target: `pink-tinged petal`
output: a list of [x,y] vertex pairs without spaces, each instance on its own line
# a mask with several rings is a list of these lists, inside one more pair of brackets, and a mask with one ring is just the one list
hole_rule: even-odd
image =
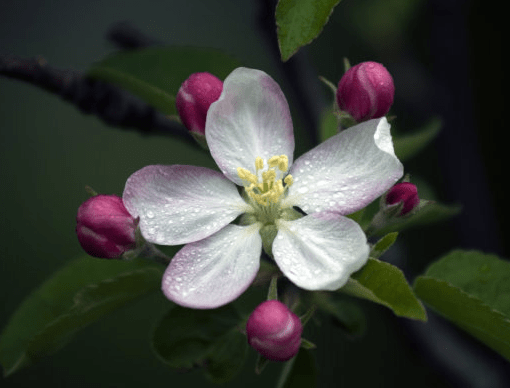
[[279,86],[272,78],[262,71],[244,68],[237,68],[224,81],[223,90],[219,100],[211,104],[207,116],[205,133],[210,152],[222,172],[231,180],[242,187],[243,181],[237,176],[237,167],[243,167],[254,173],[255,169],[255,158],[259,156],[265,160],[276,155],[287,155],[290,165],[292,164],[294,145],[293,127],[288,104]]
[[228,225],[217,233],[203,240],[188,244],[176,254],[165,271],[162,282],[162,289],[167,298],[184,307],[200,309],[212,309],[226,304],[234,300],[246,290],[252,282],[259,269],[262,244],[258,224],[248,226]]
[[276,262],[283,273],[296,285],[306,290],[336,290],[344,285],[351,274],[361,268],[367,262],[369,251],[366,236],[358,224],[350,219],[335,213],[322,212],[309,215],[294,221],[278,221],[278,233],[273,243],[272,250]]
[[127,181],[123,195],[123,201],[130,214],[134,217],[140,217],[139,223],[142,234],[147,241],[163,245],[177,245],[200,240],[213,234],[235,219],[238,215],[248,210],[248,206],[239,195],[235,185],[218,172],[202,167],[178,165],[165,166],[161,165],[152,165],[141,169],[130,176]]
[[385,192],[403,175],[403,166],[395,155],[389,125],[385,117],[365,122],[352,127],[328,139],[296,160],[290,171],[294,179],[294,184],[289,189],[289,195],[286,200],[288,204],[298,206],[306,213],[329,211],[337,212],[341,214],[350,214],[366,206]]

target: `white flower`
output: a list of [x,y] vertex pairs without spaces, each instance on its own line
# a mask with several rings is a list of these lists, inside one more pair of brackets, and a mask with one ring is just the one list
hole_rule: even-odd
[[[403,166],[394,154],[389,125],[385,118],[368,121],[343,131],[303,155],[293,163],[294,139],[291,117],[287,102],[280,88],[274,80],[262,71],[238,67],[226,78],[221,96],[208,110],[206,125],[206,139],[212,155],[222,173],[201,167],[178,165],[166,166],[158,165],[148,166],[134,173],[127,181],[123,196],[124,203],[131,215],[140,218],[141,233],[148,242],[164,245],[187,244],[175,255],[164,274],[162,288],[166,296],[177,304],[193,308],[214,308],[231,302],[247,289],[258,272],[264,232],[271,228],[277,234],[270,248],[276,263],[285,276],[298,286],[308,290],[336,290],[345,284],[351,274],[366,263],[369,252],[366,236],[358,224],[344,216],[363,208],[390,188],[403,175]],[[250,224],[246,226],[231,224],[241,213]],[[299,207],[306,215],[296,219],[293,207]],[[246,201],[240,196],[236,185],[244,186]]]

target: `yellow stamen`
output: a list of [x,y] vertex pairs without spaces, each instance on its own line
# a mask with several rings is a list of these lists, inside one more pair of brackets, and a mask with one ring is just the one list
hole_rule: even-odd
[[[268,168],[259,175],[259,171],[264,168],[264,160],[260,157],[255,158],[255,174],[242,167],[237,168],[238,176],[247,183],[245,189],[249,197],[253,199],[257,204],[270,207],[271,203],[277,204],[285,194],[288,189],[293,183],[293,179],[291,175],[287,175],[283,180],[282,177],[288,168],[288,157],[284,155],[270,157],[267,162]],[[281,172],[277,173],[276,168]],[[285,188],[283,184],[285,182]]]
[[257,184],[258,182],[258,180],[256,176],[248,171],[248,170],[241,167],[238,167],[237,170],[238,175],[241,179],[250,182],[248,183]]
[[263,169],[264,165],[263,159],[261,157],[257,157],[255,160],[255,165],[256,171],[261,170]]
[[271,168],[273,168],[277,166],[279,162],[280,158],[280,156],[272,156],[268,161],[268,166]]
[[285,155],[281,155],[278,163],[278,167],[280,171],[285,172],[288,170],[288,157]]

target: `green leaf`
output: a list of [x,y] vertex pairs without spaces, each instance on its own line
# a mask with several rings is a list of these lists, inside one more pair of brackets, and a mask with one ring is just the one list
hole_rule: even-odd
[[376,230],[374,233],[378,235],[384,235],[393,232],[399,232],[417,226],[440,222],[448,219],[460,213],[462,208],[460,205],[446,205],[435,202],[431,202],[421,208],[417,213],[406,216],[408,217],[397,218],[392,222],[387,225]]
[[417,299],[405,278],[401,270],[390,264],[375,259],[369,258],[367,264],[359,271],[353,274],[341,291],[350,295],[372,301],[388,307],[398,316],[425,321],[427,320],[426,312],[421,302]]
[[283,61],[287,61],[301,47],[309,43],[319,35],[333,11],[334,7],[338,4],[340,0],[279,0],[276,9],[276,20],[278,40],[281,56]]
[[396,156],[403,162],[409,159],[420,152],[424,148],[439,134],[442,126],[442,121],[438,118],[434,118],[422,128],[414,133],[411,134],[393,138],[393,143]]
[[317,386],[317,370],[312,352],[301,348],[297,355],[297,356],[286,362],[283,368],[277,384],[277,388],[313,388]]
[[241,334],[238,330],[234,329],[229,332],[218,340],[210,350],[207,362],[206,375],[211,381],[217,384],[222,384],[227,382],[233,378],[240,370],[244,364],[248,349],[248,344],[245,335]]
[[231,71],[239,66],[238,61],[227,55],[217,50],[185,47],[158,47],[131,51],[123,51],[109,56],[92,66],[87,73],[88,77],[102,80],[114,84],[131,92],[167,115],[176,115],[175,97],[181,85],[192,73],[201,72],[208,72],[223,80]]
[[315,344],[308,340],[304,338],[301,338],[301,343],[300,347],[304,349],[309,350],[316,349],[317,347]]
[[160,286],[162,270],[149,263],[138,261],[102,260],[89,257],[85,257],[69,263],[44,283],[25,300],[11,318],[0,337],[0,361],[3,367],[5,377],[59,349],[80,329],[115,309],[148,292],[158,290]]
[[[240,344],[240,339],[232,333],[241,320],[233,305],[227,305],[217,309],[209,310],[203,310],[189,309],[178,306],[171,309],[160,322],[154,332],[152,342],[153,348],[160,359],[171,367],[188,369],[197,366],[207,366],[206,375],[213,380],[218,381],[232,377],[238,371],[234,369],[241,366],[246,352]],[[225,353],[237,353],[237,360],[233,360]],[[212,354],[216,351],[220,354]]]
[[357,304],[351,302],[346,300],[339,300],[331,298],[329,294],[321,292],[315,292],[313,295],[313,301],[318,307],[322,311],[332,316],[334,322],[348,338],[354,338],[361,337],[364,333],[366,329],[366,319],[364,314]]
[[320,131],[320,138],[322,142],[334,135],[338,134],[338,120],[334,113],[332,109],[328,109],[323,112],[321,116]]
[[391,232],[393,233],[389,233],[379,240],[372,248],[369,256],[372,258],[377,259],[385,253],[395,242],[397,238],[398,234],[398,232]]
[[415,292],[426,304],[461,328],[480,340],[510,361],[510,262],[501,259],[494,255],[487,254],[477,251],[469,251],[455,250],[431,265],[423,276],[418,277],[414,284]]

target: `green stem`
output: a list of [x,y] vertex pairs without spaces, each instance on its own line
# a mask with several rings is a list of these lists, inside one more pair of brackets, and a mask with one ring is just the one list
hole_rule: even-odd
[[297,357],[297,355],[291,359],[285,363],[285,364],[280,375],[280,377],[277,383],[276,388],[283,388],[292,370],[293,365]]

